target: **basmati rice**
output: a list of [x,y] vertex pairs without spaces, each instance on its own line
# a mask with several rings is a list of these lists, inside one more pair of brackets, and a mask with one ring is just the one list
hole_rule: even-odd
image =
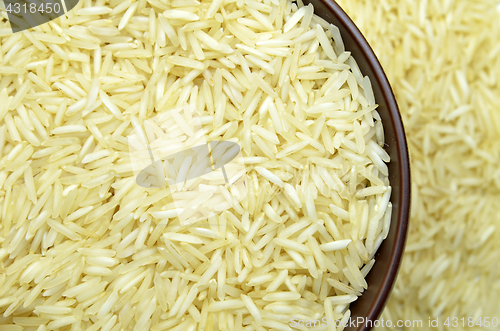
[[[466,316],[477,321],[479,316],[497,315],[500,291],[497,263],[500,238],[499,231],[491,232],[492,227],[498,229],[500,186],[491,180],[497,171],[500,130],[500,120],[497,109],[499,91],[498,84],[492,80],[499,68],[498,51],[498,14],[496,1],[458,2],[439,1],[403,3],[399,1],[384,1],[382,5],[363,0],[351,1],[339,1],[353,18],[376,51],[390,80],[400,107],[407,135],[411,158],[412,186],[411,226],[404,258],[396,284],[382,317],[386,320],[412,320],[432,317],[445,320],[449,316]],[[373,152],[384,161],[384,156],[369,142],[366,147],[379,163]],[[382,127],[376,124],[376,141],[384,139]],[[439,13],[461,18],[443,23]],[[364,95],[368,104],[374,100],[371,92]],[[464,265],[458,261],[470,261],[474,267]],[[443,330],[452,330],[453,326],[443,326]],[[447,63],[455,68],[449,72]],[[438,51],[436,45],[446,45]],[[371,86],[366,83],[366,90],[371,91]],[[478,36],[483,36],[479,47]],[[366,268],[370,268],[374,263],[367,263]],[[415,330],[413,326],[403,330]],[[465,178],[473,179],[466,183]]]
[[[0,107],[0,209],[2,220],[0,260],[7,274],[0,281],[0,304],[5,307],[2,324],[24,327],[36,320],[40,329],[103,330],[132,329],[137,330],[274,329],[289,330],[290,316],[347,318],[349,305],[367,288],[364,278],[373,265],[373,255],[389,231],[392,209],[387,164],[389,156],[383,149],[383,131],[368,77],[363,76],[349,52],[345,52],[338,30],[313,15],[313,7],[290,1],[148,1],[81,2],[74,10],[49,23],[25,32],[2,37],[0,80],[2,103]],[[207,168],[198,154],[175,158],[163,171],[182,185],[159,189],[141,187],[135,173],[134,147],[141,162],[150,163],[156,152],[181,152],[186,145],[206,143],[205,138],[230,142],[235,145],[210,144],[211,161],[216,165],[224,164],[224,178],[214,171],[196,178]],[[203,213],[204,219],[188,226],[180,221],[183,214],[196,212],[213,203],[217,214]],[[450,122],[473,111],[458,109],[446,118]],[[461,91],[467,91],[463,73],[457,75]],[[159,136],[173,141],[166,146],[154,144]],[[144,172],[148,175],[165,174],[156,166]],[[494,232],[492,228],[477,240],[485,243]],[[229,161],[241,154],[238,164],[249,169],[238,168]],[[246,186],[237,186],[241,178],[246,179]],[[194,184],[184,180],[195,177]]]

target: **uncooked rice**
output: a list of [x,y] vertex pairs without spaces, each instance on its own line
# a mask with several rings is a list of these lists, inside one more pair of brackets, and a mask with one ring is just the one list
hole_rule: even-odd
[[[500,91],[498,80],[500,69],[500,20],[498,0],[459,1],[338,0],[365,35],[377,54],[391,82],[402,114],[409,145],[412,176],[412,201],[409,236],[399,276],[386,308],[381,316],[384,320],[403,321],[423,320],[424,330],[429,317],[433,320],[439,318],[440,330],[485,330],[485,317],[498,317],[499,310],[500,284],[499,254],[500,248],[500,170],[500,114],[498,110]],[[444,323],[448,317],[469,320],[471,327]],[[421,330],[414,325],[402,330]],[[394,326],[377,329],[400,330]]]
[[[0,203],[1,223],[0,326],[16,330],[219,330],[244,328],[248,330],[292,330],[288,324],[292,316],[316,319],[324,316],[345,322],[351,314],[348,306],[368,288],[364,278],[375,262],[374,254],[388,233],[392,209],[383,131],[368,77],[364,77],[343,44],[338,29],[313,14],[313,6],[287,0],[150,1],[83,0],[68,14],[31,30],[9,35],[6,11],[2,11],[0,65]],[[149,161],[154,152],[174,152],[206,138],[239,144],[239,148],[220,145],[212,149],[213,160],[224,164],[241,151],[243,171],[230,172],[235,165],[227,164],[229,186],[216,172],[206,175],[209,181],[190,191],[177,192],[178,202],[168,189],[148,188],[136,184],[134,157]],[[194,183],[183,180],[204,169],[192,167],[200,159],[175,157],[170,176],[189,188]],[[199,205],[212,203],[219,213],[188,225],[180,217],[190,212],[189,199]],[[162,133],[172,142],[166,145],[144,147]],[[460,110],[447,117],[458,118],[471,110]],[[221,197],[214,198],[214,186],[220,187]],[[245,192],[236,184],[245,179]]]

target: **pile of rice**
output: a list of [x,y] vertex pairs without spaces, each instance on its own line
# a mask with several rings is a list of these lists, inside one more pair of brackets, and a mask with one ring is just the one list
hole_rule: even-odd
[[[246,330],[290,330],[290,318],[349,320],[349,305],[368,287],[364,278],[375,262],[373,256],[389,230],[392,206],[383,131],[369,79],[363,76],[349,52],[345,51],[338,29],[313,15],[312,6],[278,0],[159,1],[83,0],[68,15],[28,31],[9,35],[4,11],[0,55],[0,270],[0,325],[10,330],[233,330],[244,326]],[[187,105],[196,111],[202,129],[191,133],[187,115],[176,113],[166,134],[170,137],[205,135],[210,139],[239,143],[247,173],[247,196],[238,202],[230,184],[225,190],[229,209],[191,225],[180,223],[170,191],[137,186],[129,154],[128,135],[146,131],[142,124],[149,119]]]
[[498,75],[500,71],[500,16],[498,0],[464,0],[405,1],[395,0],[372,1],[364,0],[342,0],[338,1],[353,18],[379,56],[394,89],[403,117],[410,150],[412,177],[412,205],[409,237],[403,262],[395,288],[382,317],[387,320],[423,320],[438,317],[443,330],[459,330],[463,327],[449,327],[442,325],[448,317],[466,318],[471,317],[482,324],[467,329],[485,330],[484,317],[499,317],[500,277],[500,88]]

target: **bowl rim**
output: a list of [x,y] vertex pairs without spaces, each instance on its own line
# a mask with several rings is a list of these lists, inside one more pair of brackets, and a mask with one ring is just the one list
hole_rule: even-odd
[[[380,88],[392,120],[390,124],[395,134],[395,142],[399,167],[400,186],[399,193],[399,207],[398,211],[395,237],[395,241],[390,254],[390,263],[383,276],[382,282],[376,293],[365,317],[365,321],[368,320],[375,322],[380,315],[386,304],[395,282],[401,263],[407,237],[410,208],[411,193],[410,166],[407,142],[404,128],[400,112],[392,89],[388,79],[378,59],[373,50],[359,29],[347,14],[335,0],[319,0],[346,29],[351,39],[359,48],[366,58],[367,64],[373,72],[373,77]],[[358,331],[367,331],[371,329],[365,322],[362,326],[358,326]],[[384,123],[384,125],[389,125],[389,123]]]

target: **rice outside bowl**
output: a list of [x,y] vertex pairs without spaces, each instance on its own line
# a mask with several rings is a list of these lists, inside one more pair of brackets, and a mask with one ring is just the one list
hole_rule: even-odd
[[[351,54],[345,50],[339,29],[313,14],[313,7],[286,1],[177,1],[99,2],[82,1],[66,16],[24,32],[3,37],[1,78],[0,137],[2,216],[0,259],[5,272],[0,284],[0,301],[3,312],[0,324],[28,329],[97,330],[195,330],[235,328],[289,330],[293,320],[316,320],[347,321],[351,314],[348,306],[368,288],[365,278],[375,262],[373,257],[390,230],[392,205],[384,130],[369,77],[363,76]],[[140,180],[144,165],[155,165]],[[230,142],[236,151],[219,142]]]

